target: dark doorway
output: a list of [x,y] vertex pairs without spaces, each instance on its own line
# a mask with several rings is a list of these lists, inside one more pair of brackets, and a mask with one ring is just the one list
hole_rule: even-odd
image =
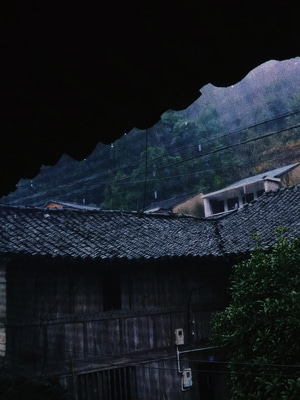
[[121,308],[121,292],[119,275],[114,271],[107,270],[103,272],[103,311],[120,310]]
[[199,392],[199,400],[226,400],[228,392],[227,383],[228,376],[227,372],[222,364],[217,363],[213,362],[204,362],[197,365],[198,376]]

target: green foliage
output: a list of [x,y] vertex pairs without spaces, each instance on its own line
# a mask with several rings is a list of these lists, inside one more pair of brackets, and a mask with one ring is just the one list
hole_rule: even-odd
[[114,176],[113,175],[111,183],[106,186],[104,193],[104,200],[101,206],[105,209],[112,210],[127,210],[131,209],[131,210],[135,209],[135,200],[134,192],[126,189],[128,186],[128,180],[126,175],[120,171]]
[[[150,128],[143,130],[135,128],[110,145],[98,144],[92,153],[83,160],[76,160],[64,154],[54,167],[42,166],[39,174],[31,179],[22,179],[19,183],[16,191],[1,199],[2,203],[35,205],[40,206],[51,200],[67,201],[107,208],[136,210],[156,200],[164,200],[183,194],[195,194],[200,191],[206,193],[219,189],[240,179],[271,169],[299,161],[300,131],[298,127],[300,120],[300,112],[291,112],[299,110],[300,98],[298,87],[300,83],[299,62],[291,60],[289,62],[258,68],[237,84],[229,88],[217,88],[210,84],[201,89],[202,96],[186,109],[179,111],[169,110],[161,115],[160,120]],[[260,137],[271,132],[279,132],[266,138]],[[147,159],[144,155],[148,147]],[[149,162],[146,170],[146,158]],[[154,193],[159,194],[155,200]]]
[[284,237],[284,229],[278,229],[279,238],[277,243],[267,254],[258,242],[256,251],[248,259],[237,264],[233,270],[230,290],[231,302],[224,312],[219,313],[214,316],[212,326],[212,339],[215,344],[227,348],[231,378],[231,400],[253,399],[258,400],[278,399],[293,400],[300,399],[300,385],[299,370],[300,348],[300,243],[298,239],[289,240]]

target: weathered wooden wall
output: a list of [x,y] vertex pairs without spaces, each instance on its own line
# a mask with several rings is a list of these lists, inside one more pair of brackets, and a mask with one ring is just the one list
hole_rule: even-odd
[[6,331],[5,327],[6,321],[6,267],[7,261],[2,259],[0,259],[0,358],[5,356],[6,350]]
[[[187,344],[205,343],[208,339],[211,313],[224,307],[226,303],[226,268],[222,272],[222,265],[215,266],[219,272],[219,279],[212,265],[202,265],[189,259],[190,264],[186,265],[187,260],[175,262],[133,264],[120,266],[91,264],[87,265],[65,264],[57,265],[42,261],[31,265],[26,261],[20,260],[9,265],[7,275],[7,337],[8,361],[28,376],[65,375],[71,377],[73,372],[84,386],[90,377],[83,374],[99,372],[98,378],[91,374],[91,379],[99,384],[100,371],[130,366],[133,360],[145,363],[151,359],[151,352],[172,352],[174,348],[174,330],[179,327],[184,329]],[[143,393],[152,390],[157,390],[148,397],[140,395],[139,399],[184,399],[189,397],[175,397],[172,388],[178,380],[178,375],[174,369],[164,366],[172,361],[154,361],[156,368],[136,368],[137,389]],[[150,375],[150,369],[153,376],[148,385],[145,373]],[[112,292],[106,289],[111,282]],[[82,394],[82,399],[93,399]]]
[[182,391],[181,375],[178,371],[175,357],[168,359],[157,360],[145,363],[128,366],[121,368],[111,368],[84,373],[78,373],[65,379],[62,384],[70,388],[70,398],[77,398],[81,400],[97,400],[101,399],[110,400],[192,400],[199,397],[199,389],[196,385],[187,391]]
[[[196,387],[190,389],[182,392],[181,375],[178,371],[176,357],[172,359],[159,360],[147,363],[137,366],[136,371],[136,378],[138,383],[137,388],[137,399],[147,400],[145,399],[162,400],[190,400],[199,398],[199,393]],[[185,365],[189,365],[187,361]]]

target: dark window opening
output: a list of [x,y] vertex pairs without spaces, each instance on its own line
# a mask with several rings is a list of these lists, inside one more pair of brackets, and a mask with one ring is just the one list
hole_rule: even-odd
[[107,271],[103,273],[103,311],[120,310],[121,308],[121,297],[120,280],[116,272]]
[[214,214],[224,212],[224,202],[222,199],[221,201],[215,200],[210,200],[210,203],[213,215]]
[[257,193],[257,197],[259,197],[263,195],[265,191],[263,190],[259,190]]
[[238,197],[233,197],[235,198],[229,198],[227,201],[228,205],[228,209],[231,210],[235,209],[239,207],[239,202]]
[[249,193],[245,195],[244,198],[244,203],[249,203],[254,200],[254,195],[253,193]]

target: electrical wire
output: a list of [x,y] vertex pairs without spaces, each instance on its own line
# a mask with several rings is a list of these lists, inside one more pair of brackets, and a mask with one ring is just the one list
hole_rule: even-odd
[[[297,124],[292,126],[275,131],[266,133],[266,134],[257,136],[249,139],[211,150],[203,153],[161,166],[155,166],[156,171],[172,167],[179,164],[185,163],[200,157],[208,156],[212,154],[230,149],[238,146],[242,146],[286,131],[299,128],[300,124]],[[63,186],[64,189],[75,185],[84,184],[93,180],[101,178],[101,174],[96,173],[91,176],[71,182]],[[99,182],[96,185],[92,185],[88,188],[73,190],[71,195],[85,193],[99,188]],[[105,185],[115,184],[119,184],[123,182],[127,182],[133,178],[130,175],[119,179],[114,179],[105,182]],[[31,200],[35,198],[39,198],[47,195],[49,192],[45,190],[45,191],[23,197],[21,201]],[[240,130],[231,132],[231,133],[221,136],[226,137],[230,134],[241,132],[246,129],[249,129],[266,123],[266,121],[249,126],[249,128],[244,128]],[[298,110],[291,113],[285,114],[267,121],[268,122],[287,116],[298,114],[300,110]],[[147,172],[154,172],[153,168],[148,171],[148,167],[147,170],[142,171],[135,176],[138,176]],[[219,140],[220,137],[207,139],[207,142],[215,140]],[[112,171],[105,171],[103,176],[114,173]],[[165,176],[163,179],[168,179],[173,176]],[[204,173],[206,171],[197,171],[198,174]],[[159,159],[166,156],[165,155],[155,158]],[[61,185],[54,189],[56,190],[62,187]],[[162,179],[161,175],[156,179]],[[148,162],[147,156],[145,161]],[[13,200],[10,204],[14,204]],[[123,168],[129,168],[127,166]],[[184,177],[184,174],[180,175]],[[136,183],[140,183],[138,180]],[[147,145],[148,147],[148,140]]]
[[143,203],[143,209],[145,208],[146,204],[146,197],[147,187],[147,183],[148,175],[147,177],[148,165],[148,131],[146,131],[145,140],[145,165],[144,182],[144,186]]
[[[201,140],[201,144],[206,144],[223,138],[227,138],[232,135],[236,134],[240,134],[244,131],[258,127],[267,123],[273,122],[280,119],[285,117],[289,117],[293,115],[296,115],[300,113],[300,109],[281,114],[269,119],[266,119],[257,123],[248,125],[245,126],[236,130],[230,131],[229,132],[225,134],[212,137],[209,138],[204,140]],[[182,150],[194,148],[197,144],[193,144],[191,145],[187,145],[175,148],[174,150],[172,146],[165,147],[165,148],[168,152],[168,149],[172,149],[173,153],[176,153]],[[157,157],[153,159],[155,161],[164,157],[166,156],[164,155]]]
[[[211,361],[200,359],[195,359],[186,357],[182,362],[191,367],[191,372],[194,373],[226,374],[231,375],[258,376],[274,376],[274,373],[280,378],[292,378],[297,379],[300,375],[300,364],[275,364],[251,362],[247,362],[215,361]],[[76,358],[72,357],[70,358],[70,355],[78,354],[78,352],[64,350],[64,353],[68,353],[68,359],[58,362],[54,360],[54,362],[48,364],[45,360],[44,367],[45,373],[50,368],[61,368],[70,364],[70,359],[75,363],[90,364],[88,365],[94,364],[101,370],[105,370],[109,368],[122,368],[131,366],[137,368],[153,370],[178,371],[177,365],[177,360],[176,356],[168,356],[149,358],[128,353],[115,355],[108,354],[100,357],[96,355],[92,357]],[[228,367],[230,366],[260,368],[276,368],[277,371],[273,373],[269,371],[268,374],[264,371],[251,372],[250,370],[244,371],[234,371]],[[162,362],[174,362],[174,367],[148,365],[151,364],[160,363]],[[279,370],[278,369],[283,371],[287,369],[296,369],[295,373],[278,374]],[[222,367],[221,369],[207,369],[208,365]],[[116,362],[108,361],[115,357]],[[120,364],[120,359],[123,359],[123,363]],[[56,348],[52,348],[53,352],[57,350]],[[201,368],[202,363],[206,368]],[[47,348],[48,352],[51,349]],[[17,354],[14,352],[10,352],[14,354]]]
[[[170,167],[176,165],[199,158],[216,153],[222,151],[237,147],[253,142],[264,139],[289,130],[291,129],[295,129],[300,127],[300,122],[299,124],[286,128],[280,130],[267,133],[263,135],[257,136],[253,138],[249,139],[239,142],[234,143],[230,145],[225,146],[205,152],[201,154],[186,158],[182,160],[174,162],[161,166],[156,167],[156,170]],[[113,182],[119,182],[129,178],[125,177],[127,178],[121,178]]]
[[[210,138],[201,143],[207,143],[224,138],[228,137],[230,135],[240,133],[244,131],[264,124],[268,122],[273,122],[284,117],[295,115],[300,113],[300,110],[298,110],[288,113],[282,114],[273,118],[262,121],[252,125],[246,126],[238,130],[232,131],[223,135]],[[77,180],[73,183],[67,183],[64,187],[79,183],[84,183],[90,180],[95,178],[97,179],[101,178],[101,174],[96,173],[91,177],[86,177],[82,179]],[[135,162],[137,163],[125,165],[122,169],[128,169],[135,165],[139,165],[139,162]],[[112,174],[114,170],[104,170],[101,172],[105,175]],[[161,155],[153,159],[154,161],[165,157],[165,155]],[[213,153],[219,150],[218,149],[212,152],[208,152],[204,155]],[[179,151],[180,147],[174,149],[175,153]],[[189,145],[188,148],[192,148],[195,147],[195,143],[194,145]],[[259,140],[258,136],[255,140]],[[115,171],[120,171],[117,168]],[[276,130],[274,134],[278,133]],[[289,127],[284,130],[290,129]],[[251,141],[251,139],[248,140]]]
[[[148,182],[153,182],[161,180],[172,179],[180,177],[205,174],[208,172],[213,172],[220,171],[218,172],[226,171],[228,168],[229,170],[233,167],[242,167],[246,165],[249,166],[249,162],[244,162],[246,163],[234,164],[230,165],[226,167],[213,168],[203,169],[198,171],[188,172],[183,173],[175,175],[166,175],[158,176],[155,178],[148,178]],[[142,180],[136,180],[130,183],[131,177],[124,177],[110,182],[115,184],[126,185],[127,188],[129,184],[133,185],[145,182]],[[87,191],[91,191],[99,187],[98,185],[96,186],[92,186],[88,188],[84,189],[80,189],[74,192],[75,194],[86,193]],[[270,161],[279,160],[283,161],[286,157],[276,158],[264,158],[259,161]],[[118,194],[126,193],[126,190],[122,191],[123,190],[118,190]],[[224,150],[224,148],[221,148],[214,151],[215,152]],[[161,169],[165,168],[170,166],[171,164],[162,167]],[[271,133],[266,136],[269,136],[279,132],[274,132],[276,133]],[[300,153],[294,153],[293,156],[299,155]],[[243,143],[238,143],[237,146],[243,145]],[[187,160],[182,160],[177,163],[184,162]],[[211,152],[204,154],[204,155],[208,155],[212,153]],[[259,138],[255,138],[253,141],[259,140]],[[247,141],[248,144],[252,139]],[[228,149],[232,146],[227,146]],[[198,155],[194,158],[199,157]],[[290,128],[286,129],[289,130]]]

